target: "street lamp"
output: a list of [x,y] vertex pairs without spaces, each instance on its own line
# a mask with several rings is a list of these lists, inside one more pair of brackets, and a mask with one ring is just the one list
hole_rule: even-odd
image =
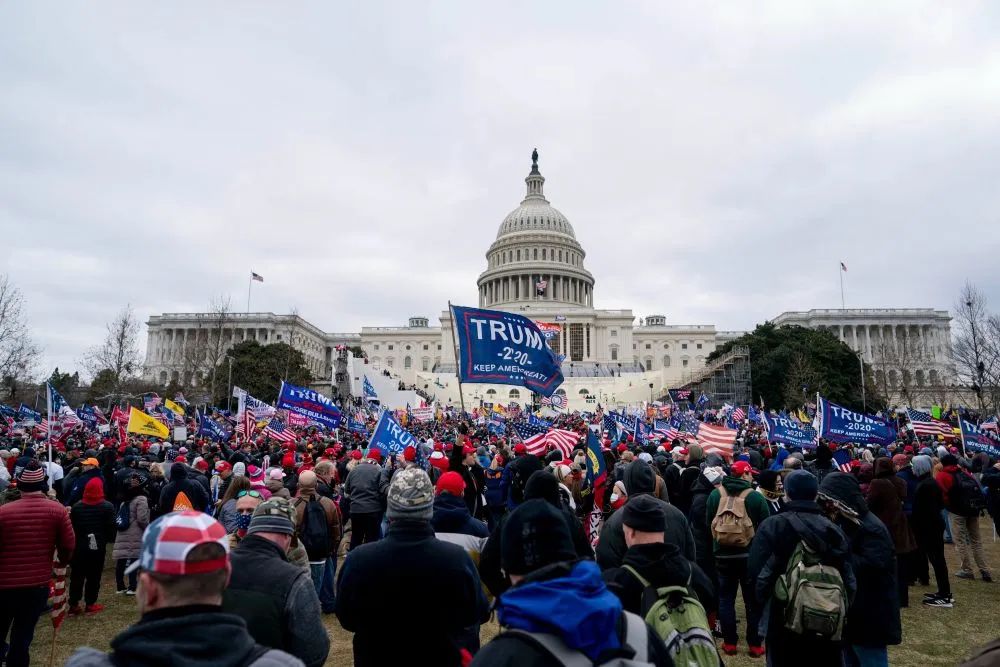
[[[232,390],[232,376],[233,358],[228,355],[225,356],[228,361],[229,370],[228,368],[228,381],[227,404],[227,409],[231,414],[232,410],[231,408]],[[213,398],[214,401],[214,395]]]
[[654,385],[651,381],[648,386],[649,386],[650,392],[650,403],[654,402],[653,401],[653,389]]

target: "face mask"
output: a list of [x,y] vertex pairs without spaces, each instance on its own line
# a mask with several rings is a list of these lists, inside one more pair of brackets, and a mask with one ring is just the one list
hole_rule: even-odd
[[238,530],[244,531],[244,532],[248,530],[250,523],[252,519],[252,514],[238,514],[237,519],[237,524]]

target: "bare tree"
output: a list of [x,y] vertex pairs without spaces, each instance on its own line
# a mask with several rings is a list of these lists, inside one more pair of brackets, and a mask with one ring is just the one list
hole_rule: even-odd
[[784,397],[785,407],[792,408],[803,406],[809,401],[809,397],[818,391],[822,392],[822,380],[805,354],[796,351],[790,360],[785,376]]
[[989,409],[996,411],[998,404],[998,390],[1000,370],[1000,317],[989,312],[985,295],[970,282],[966,283],[955,306],[955,319],[956,330],[952,347],[952,354],[959,380],[962,384],[971,387],[977,396],[980,410]]
[[909,406],[915,405],[919,384],[915,377],[924,365],[925,353],[919,346],[919,341],[904,334],[892,340],[881,336],[873,346],[873,365],[880,375],[877,388],[889,406],[898,405],[904,403]]
[[23,297],[19,289],[11,282],[6,274],[0,274],[0,376],[8,386],[15,386],[15,382],[30,377],[41,353],[32,339],[23,311]]
[[127,304],[107,326],[107,333],[102,345],[90,348],[81,363],[94,378],[104,370],[113,394],[120,393],[124,385],[132,380],[139,374],[142,364],[139,349],[139,333],[140,325],[131,306]]
[[198,315],[198,322],[193,336],[185,339],[181,347],[179,383],[185,392],[204,390],[204,381],[209,380],[209,391],[204,399],[214,395],[217,367],[223,361],[232,342],[226,333],[231,326],[233,315],[230,297],[219,296],[212,299],[206,312]]

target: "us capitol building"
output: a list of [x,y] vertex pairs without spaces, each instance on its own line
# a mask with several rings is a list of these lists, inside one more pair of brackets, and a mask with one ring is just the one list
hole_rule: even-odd
[[[711,324],[668,324],[665,315],[652,315],[638,321],[631,310],[603,310],[594,308],[594,277],[585,266],[586,253],[567,217],[550,204],[544,193],[545,179],[538,168],[538,154],[534,151],[524,199],[502,220],[495,239],[486,252],[487,267],[477,280],[480,307],[519,313],[545,325],[552,349],[565,356],[563,370],[566,380],[559,390],[567,395],[569,409],[587,409],[587,405],[638,403],[683,385],[705,371],[705,359],[717,346],[742,335],[743,331],[719,331]],[[459,401],[449,310],[439,313],[440,326],[431,326],[428,317],[410,317],[407,326],[363,327],[360,333],[328,333],[298,316],[269,313],[228,313],[224,318],[208,313],[171,313],[149,317],[145,378],[165,385],[172,380],[195,386],[205,382],[205,371],[192,362],[192,352],[221,336],[223,348],[247,340],[289,343],[302,352],[319,388],[333,389],[338,346],[360,346],[368,360],[349,357],[346,371],[351,392],[360,396],[362,376],[368,375],[385,403],[397,408],[420,400],[412,391],[397,391],[400,380],[443,403]],[[921,386],[944,382],[949,375],[950,318],[946,311],[927,309],[830,309],[781,313],[772,322],[830,330],[872,365],[887,348],[920,351],[914,381]],[[467,384],[463,388],[467,406],[487,402],[529,402],[532,394],[524,388],[501,385]]]

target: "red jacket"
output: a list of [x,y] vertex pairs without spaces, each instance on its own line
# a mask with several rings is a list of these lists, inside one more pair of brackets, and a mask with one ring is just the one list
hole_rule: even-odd
[[942,491],[943,500],[945,507],[949,507],[949,492],[954,483],[954,476],[959,470],[959,465],[944,466],[935,476],[935,479]]
[[68,563],[75,546],[75,537],[66,508],[40,493],[25,494],[20,500],[0,506],[0,589],[8,589],[47,586],[52,578],[53,555],[57,550],[61,562]]

